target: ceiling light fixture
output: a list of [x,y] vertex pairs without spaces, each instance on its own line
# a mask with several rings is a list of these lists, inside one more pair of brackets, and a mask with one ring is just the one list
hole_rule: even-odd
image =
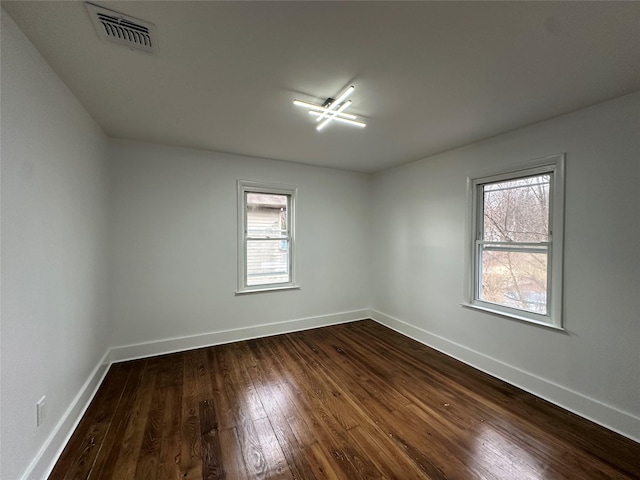
[[315,121],[319,122],[316,128],[319,132],[334,120],[339,122],[359,127],[366,127],[365,123],[356,120],[357,116],[343,112],[352,104],[351,100],[345,101],[348,96],[356,89],[353,85],[344,90],[336,99],[329,98],[321,105],[304,102],[296,99],[293,101],[294,105],[309,109],[309,114],[317,117]]

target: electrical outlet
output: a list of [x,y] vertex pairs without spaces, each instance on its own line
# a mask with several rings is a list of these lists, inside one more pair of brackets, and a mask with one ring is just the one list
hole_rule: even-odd
[[43,422],[46,417],[46,396],[44,396],[37,402],[36,407],[36,426],[40,426]]

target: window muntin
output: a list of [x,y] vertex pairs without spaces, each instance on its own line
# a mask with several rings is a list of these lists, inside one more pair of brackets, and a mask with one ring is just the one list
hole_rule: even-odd
[[265,185],[249,182],[238,181],[239,239],[239,251],[238,293],[295,287],[294,250],[294,210],[296,190],[288,187]]
[[561,328],[562,271],[563,184],[564,158],[561,154],[532,162],[531,168],[523,168],[501,174],[470,180],[473,233],[470,269],[471,280],[468,306],[476,307],[516,318]]

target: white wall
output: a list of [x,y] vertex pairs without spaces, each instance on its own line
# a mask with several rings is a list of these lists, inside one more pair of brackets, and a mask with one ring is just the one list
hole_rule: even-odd
[[[112,345],[119,346],[196,335],[366,309],[369,305],[368,243],[370,176],[276,161],[119,140],[112,144],[112,222],[111,226],[112,270]],[[235,295],[237,283],[237,230],[236,183],[238,179],[294,185],[298,187],[297,210],[297,230],[300,290]]]
[[[509,381],[640,440],[640,92],[376,175],[373,184],[373,302],[374,316],[389,325]],[[567,152],[566,196],[565,333],[462,308],[463,295],[466,207],[466,179],[488,169],[562,152]]]
[[[57,425],[105,353],[108,316],[107,274],[108,202],[108,142],[106,137],[7,14],[3,10],[1,31],[2,135],[1,154],[2,168],[1,191],[1,279],[2,291],[1,314],[1,478],[9,480],[20,478],[38,453],[56,433],[64,438],[68,424]],[[36,427],[36,403],[43,394],[47,397],[47,416],[41,427]],[[50,461],[56,453],[48,452]],[[33,472],[34,479],[43,472]]]

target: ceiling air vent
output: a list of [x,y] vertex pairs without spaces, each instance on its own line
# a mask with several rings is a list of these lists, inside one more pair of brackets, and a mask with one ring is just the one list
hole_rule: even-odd
[[157,53],[157,43],[155,31],[155,26],[151,23],[147,22],[89,3],[85,3],[99,36],[104,40],[116,43],[151,53]]

